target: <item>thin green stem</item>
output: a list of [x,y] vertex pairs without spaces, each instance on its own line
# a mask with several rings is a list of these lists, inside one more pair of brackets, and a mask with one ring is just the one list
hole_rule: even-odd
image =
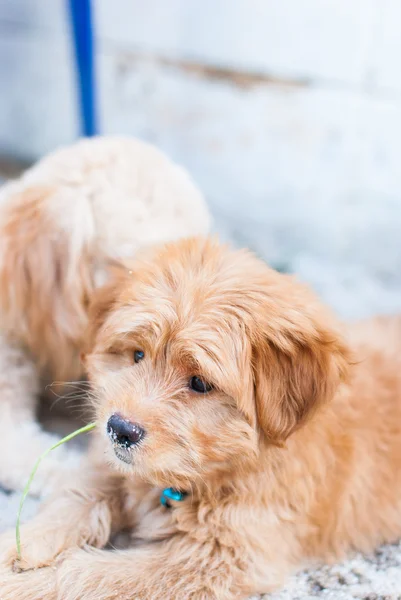
[[24,489],[19,506],[16,527],[16,534],[17,556],[19,561],[21,558],[20,524],[22,511],[27,496],[28,496],[31,485],[37,471],[42,461],[50,452],[79,435],[91,431],[96,427],[96,423],[91,423],[71,433],[46,450],[37,460],[32,470],[28,481]]

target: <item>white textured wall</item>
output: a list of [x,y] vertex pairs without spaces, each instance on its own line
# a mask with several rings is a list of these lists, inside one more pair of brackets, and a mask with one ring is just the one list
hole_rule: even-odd
[[[252,247],[277,266],[295,271],[308,280],[345,316],[401,308],[401,0],[146,0],[93,0],[98,38],[98,64],[102,130],[106,133],[133,133],[156,143],[189,168],[211,202],[218,228],[238,242]],[[63,0],[0,0],[0,151],[33,158],[77,136],[77,121],[68,24]]]

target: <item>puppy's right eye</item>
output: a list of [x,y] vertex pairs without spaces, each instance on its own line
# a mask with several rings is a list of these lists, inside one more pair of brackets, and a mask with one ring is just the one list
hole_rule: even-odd
[[141,361],[144,357],[145,355],[143,351],[138,350],[134,352],[134,362],[137,363]]
[[190,389],[198,393],[206,394],[207,392],[211,391],[212,387],[211,385],[200,378],[195,376],[190,379],[189,384]]

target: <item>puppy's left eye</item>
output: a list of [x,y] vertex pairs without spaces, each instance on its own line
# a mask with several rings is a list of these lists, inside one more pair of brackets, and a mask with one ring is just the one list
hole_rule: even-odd
[[189,384],[190,389],[199,393],[200,393],[204,394],[212,390],[212,385],[206,382],[200,378],[195,376],[190,379]]
[[143,351],[138,350],[134,352],[134,362],[137,363],[143,359],[145,355]]

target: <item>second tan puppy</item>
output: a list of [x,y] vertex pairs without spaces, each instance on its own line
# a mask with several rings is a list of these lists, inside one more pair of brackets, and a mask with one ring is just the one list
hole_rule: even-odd
[[[366,550],[401,536],[401,319],[378,320],[355,326],[342,335],[331,317],[310,292],[292,278],[272,271],[248,252],[233,252],[212,241],[196,239],[163,246],[117,275],[114,282],[98,294],[91,311],[86,363],[93,390],[98,432],[91,464],[77,481],[50,502],[42,514],[22,531],[23,559],[18,568],[44,567],[32,572],[12,573],[16,551],[3,552],[2,599],[37,600],[228,600],[274,589],[283,583],[290,572],[314,560],[334,560],[355,549]],[[113,531],[125,528],[131,529],[133,549],[111,552],[86,548],[103,548]]]

